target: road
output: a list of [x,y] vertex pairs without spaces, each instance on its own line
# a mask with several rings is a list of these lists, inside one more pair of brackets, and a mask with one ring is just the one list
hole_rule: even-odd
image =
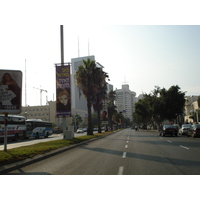
[[77,147],[35,163],[31,164],[8,173],[12,175],[30,174],[51,175],[49,174],[60,175],[182,175],[186,174],[193,175],[200,175],[200,138],[188,138],[183,136],[179,137],[160,137],[157,132],[144,130],[136,131],[130,129],[126,129],[96,140],[83,144]]

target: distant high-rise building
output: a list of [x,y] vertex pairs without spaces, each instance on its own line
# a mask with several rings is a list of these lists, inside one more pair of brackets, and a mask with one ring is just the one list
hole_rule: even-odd
[[117,97],[115,102],[117,109],[118,112],[122,112],[125,117],[130,119],[132,122],[132,115],[134,111],[134,105],[136,101],[136,94],[135,92],[130,90],[128,84],[124,84],[123,86],[122,84],[122,89],[116,89],[116,93]]

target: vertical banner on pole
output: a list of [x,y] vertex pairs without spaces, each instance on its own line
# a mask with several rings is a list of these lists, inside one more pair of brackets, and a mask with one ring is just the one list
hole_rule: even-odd
[[18,114],[21,113],[21,108],[22,90],[22,72],[18,70],[0,70],[0,113]]
[[57,116],[71,116],[71,92],[70,73],[70,64],[66,65],[56,65],[56,108]]

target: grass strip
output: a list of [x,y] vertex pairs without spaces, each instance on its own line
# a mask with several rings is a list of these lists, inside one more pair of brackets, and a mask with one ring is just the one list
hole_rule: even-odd
[[101,136],[106,135],[112,132],[111,130],[111,132],[107,132],[99,133],[92,135],[88,135],[75,138],[74,138],[71,140],[67,140],[61,139],[63,140],[58,140],[46,142],[42,142],[37,144],[32,144],[34,145],[20,147],[7,150],[7,152],[3,151],[0,151],[0,166],[7,164],[8,164],[19,161],[24,159],[33,157],[39,154],[43,154],[50,151],[63,147],[69,146],[70,145],[79,143],[84,141],[89,140],[93,138]]

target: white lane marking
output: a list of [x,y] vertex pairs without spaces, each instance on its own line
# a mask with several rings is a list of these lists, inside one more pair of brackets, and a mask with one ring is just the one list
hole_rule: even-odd
[[189,150],[189,148],[181,145],[178,145],[181,147],[185,149]]
[[123,175],[124,166],[120,166],[119,168],[118,175]]
[[129,141],[126,141],[126,143],[129,143]]
[[159,137],[159,139],[164,139],[161,137]]
[[127,140],[129,140],[129,136],[128,135]]
[[122,158],[126,158],[126,152],[123,152]]
[[125,148],[128,148],[128,145],[125,145]]
[[172,141],[168,140],[166,140],[170,143],[172,143]]

